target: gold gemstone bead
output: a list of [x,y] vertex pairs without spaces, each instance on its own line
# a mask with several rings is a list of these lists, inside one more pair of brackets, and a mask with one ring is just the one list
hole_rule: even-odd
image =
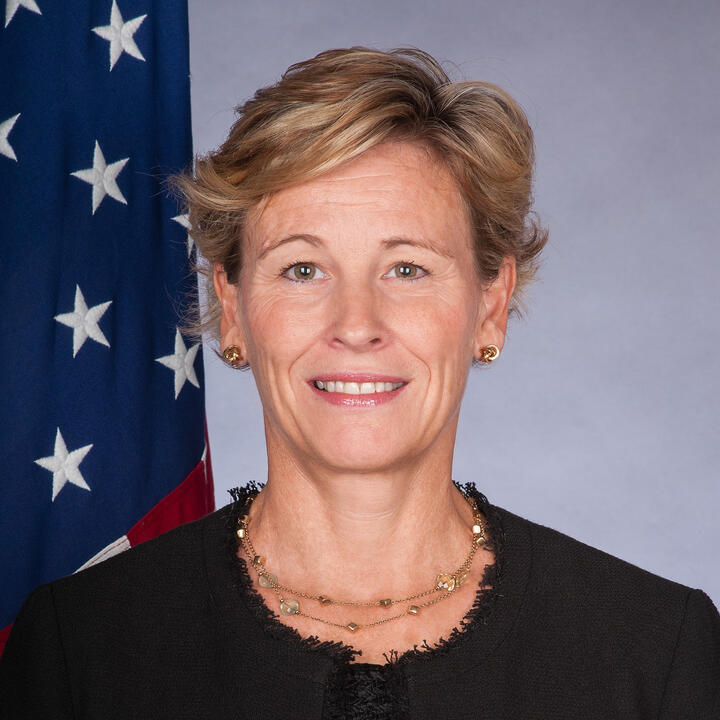
[[237,530],[237,534],[238,538],[242,539],[245,537],[246,533],[245,529],[244,528],[240,528]]
[[420,609],[419,607],[415,605],[411,605],[408,609],[408,614],[416,615],[418,614]]
[[469,573],[466,569],[456,575],[456,587],[461,587],[468,577]]
[[277,583],[277,577],[269,573],[264,573],[259,575],[258,581],[261,586],[267,588],[274,587]]
[[383,607],[387,607],[391,606],[392,602],[393,601],[389,598],[385,598],[387,599],[382,599],[378,601],[378,604]]
[[330,604],[333,602],[332,601],[329,597],[322,595],[318,597],[319,602],[322,604]]
[[239,522],[244,525],[248,525],[247,524],[249,520],[249,516],[246,514],[245,514],[240,517]]
[[480,536],[476,536],[474,539],[474,542],[478,545],[480,545],[484,543],[485,541],[485,537],[481,535]]
[[290,615],[295,614],[299,611],[299,605],[297,601],[292,599],[288,600],[282,599],[280,604],[281,612],[286,615]]
[[481,525],[477,524],[473,525],[472,530],[473,534],[477,535],[483,533],[483,529]]
[[354,632],[359,628],[359,625],[353,622],[350,622],[350,623],[346,625],[346,627],[349,631]]
[[456,583],[455,577],[451,574],[444,573],[437,576],[436,584],[436,588],[448,591],[453,591],[455,587]]
[[253,561],[254,564],[264,565],[266,560],[265,556],[259,555],[255,555]]

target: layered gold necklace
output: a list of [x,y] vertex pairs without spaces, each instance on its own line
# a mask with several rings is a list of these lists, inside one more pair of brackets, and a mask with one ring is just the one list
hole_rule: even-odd
[[[432,587],[424,591],[399,599],[386,598],[370,601],[361,601],[337,599],[324,594],[314,595],[298,591],[279,582],[277,576],[271,573],[267,566],[266,557],[257,553],[250,539],[249,530],[249,506],[258,494],[257,490],[248,495],[243,513],[239,518],[236,532],[245,553],[258,576],[258,582],[261,587],[270,589],[277,595],[281,613],[285,615],[299,615],[332,626],[345,629],[353,633],[363,628],[384,624],[408,615],[417,616],[423,608],[433,605],[448,597],[461,587],[468,577],[475,553],[486,540],[484,523],[474,498],[463,493],[473,512],[471,549],[465,560],[455,572],[438,574]],[[361,624],[355,622],[337,623],[301,610],[297,597],[316,602],[323,606],[333,605],[352,606],[377,606],[386,610],[394,606],[412,602],[403,612],[385,616],[375,621]],[[430,596],[435,596],[423,602],[413,602]]]

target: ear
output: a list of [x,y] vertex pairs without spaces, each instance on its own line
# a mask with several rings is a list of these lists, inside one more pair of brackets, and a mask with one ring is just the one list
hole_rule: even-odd
[[507,326],[509,305],[516,285],[516,263],[514,257],[510,256],[503,259],[496,278],[483,290],[481,302],[484,306],[485,312],[479,316],[476,337],[475,358],[479,357],[482,348],[490,344],[496,345],[501,352],[503,348]]
[[220,334],[221,349],[234,345],[238,346],[245,355],[246,351],[244,337],[239,324],[238,287],[228,281],[226,273],[221,263],[215,263],[213,269],[213,285],[221,307]]

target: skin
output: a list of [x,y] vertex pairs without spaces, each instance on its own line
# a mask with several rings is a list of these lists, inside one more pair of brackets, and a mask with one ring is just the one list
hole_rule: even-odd
[[[503,348],[509,304],[516,280],[514,259],[506,258],[495,281],[483,286],[475,274],[468,217],[459,191],[449,172],[422,147],[411,143],[386,142],[318,178],[276,193],[259,212],[251,213],[244,242],[244,265],[237,284],[229,284],[221,266],[215,266],[214,284],[222,307],[221,346],[237,345],[249,361],[263,405],[268,458],[268,482],[249,512],[253,543],[282,583],[303,591],[356,600],[401,597],[430,588],[438,572],[451,572],[465,560],[470,548],[471,511],[450,480],[460,404],[472,361],[488,343]],[[476,554],[469,582],[446,600],[407,617],[354,634],[300,617],[279,615],[277,596],[256,585],[269,607],[303,635],[344,641],[363,651],[360,661],[382,664],[389,649],[403,651],[427,639],[430,643],[449,633],[470,608],[485,564],[494,562],[488,549]],[[334,372],[363,371],[400,377],[409,383],[392,401],[372,407],[345,407],[330,404],[316,395],[306,381]],[[381,608],[345,608],[304,600],[300,609],[340,623],[373,621],[390,612]],[[382,242],[390,238],[422,239],[440,251],[406,245],[388,247]],[[298,235],[313,236],[315,243],[295,238],[267,251],[277,240]],[[282,272],[291,263],[307,264],[308,280],[297,267]],[[392,607],[392,615],[408,606]]]

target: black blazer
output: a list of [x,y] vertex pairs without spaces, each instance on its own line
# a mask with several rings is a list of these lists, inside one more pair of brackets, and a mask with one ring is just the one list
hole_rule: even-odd
[[[228,552],[227,537],[239,509],[236,503],[76,574],[39,587],[27,599],[12,629],[0,667],[0,718],[128,719],[322,718],[334,674],[348,656],[336,646],[292,638],[287,626],[262,620],[271,614],[246,593],[247,572]],[[391,667],[406,694],[406,715],[416,719],[471,718],[521,720],[720,719],[720,615],[706,594],[657,576],[497,506],[490,506],[502,525],[504,548],[493,599],[476,621],[441,652],[418,653]]]

